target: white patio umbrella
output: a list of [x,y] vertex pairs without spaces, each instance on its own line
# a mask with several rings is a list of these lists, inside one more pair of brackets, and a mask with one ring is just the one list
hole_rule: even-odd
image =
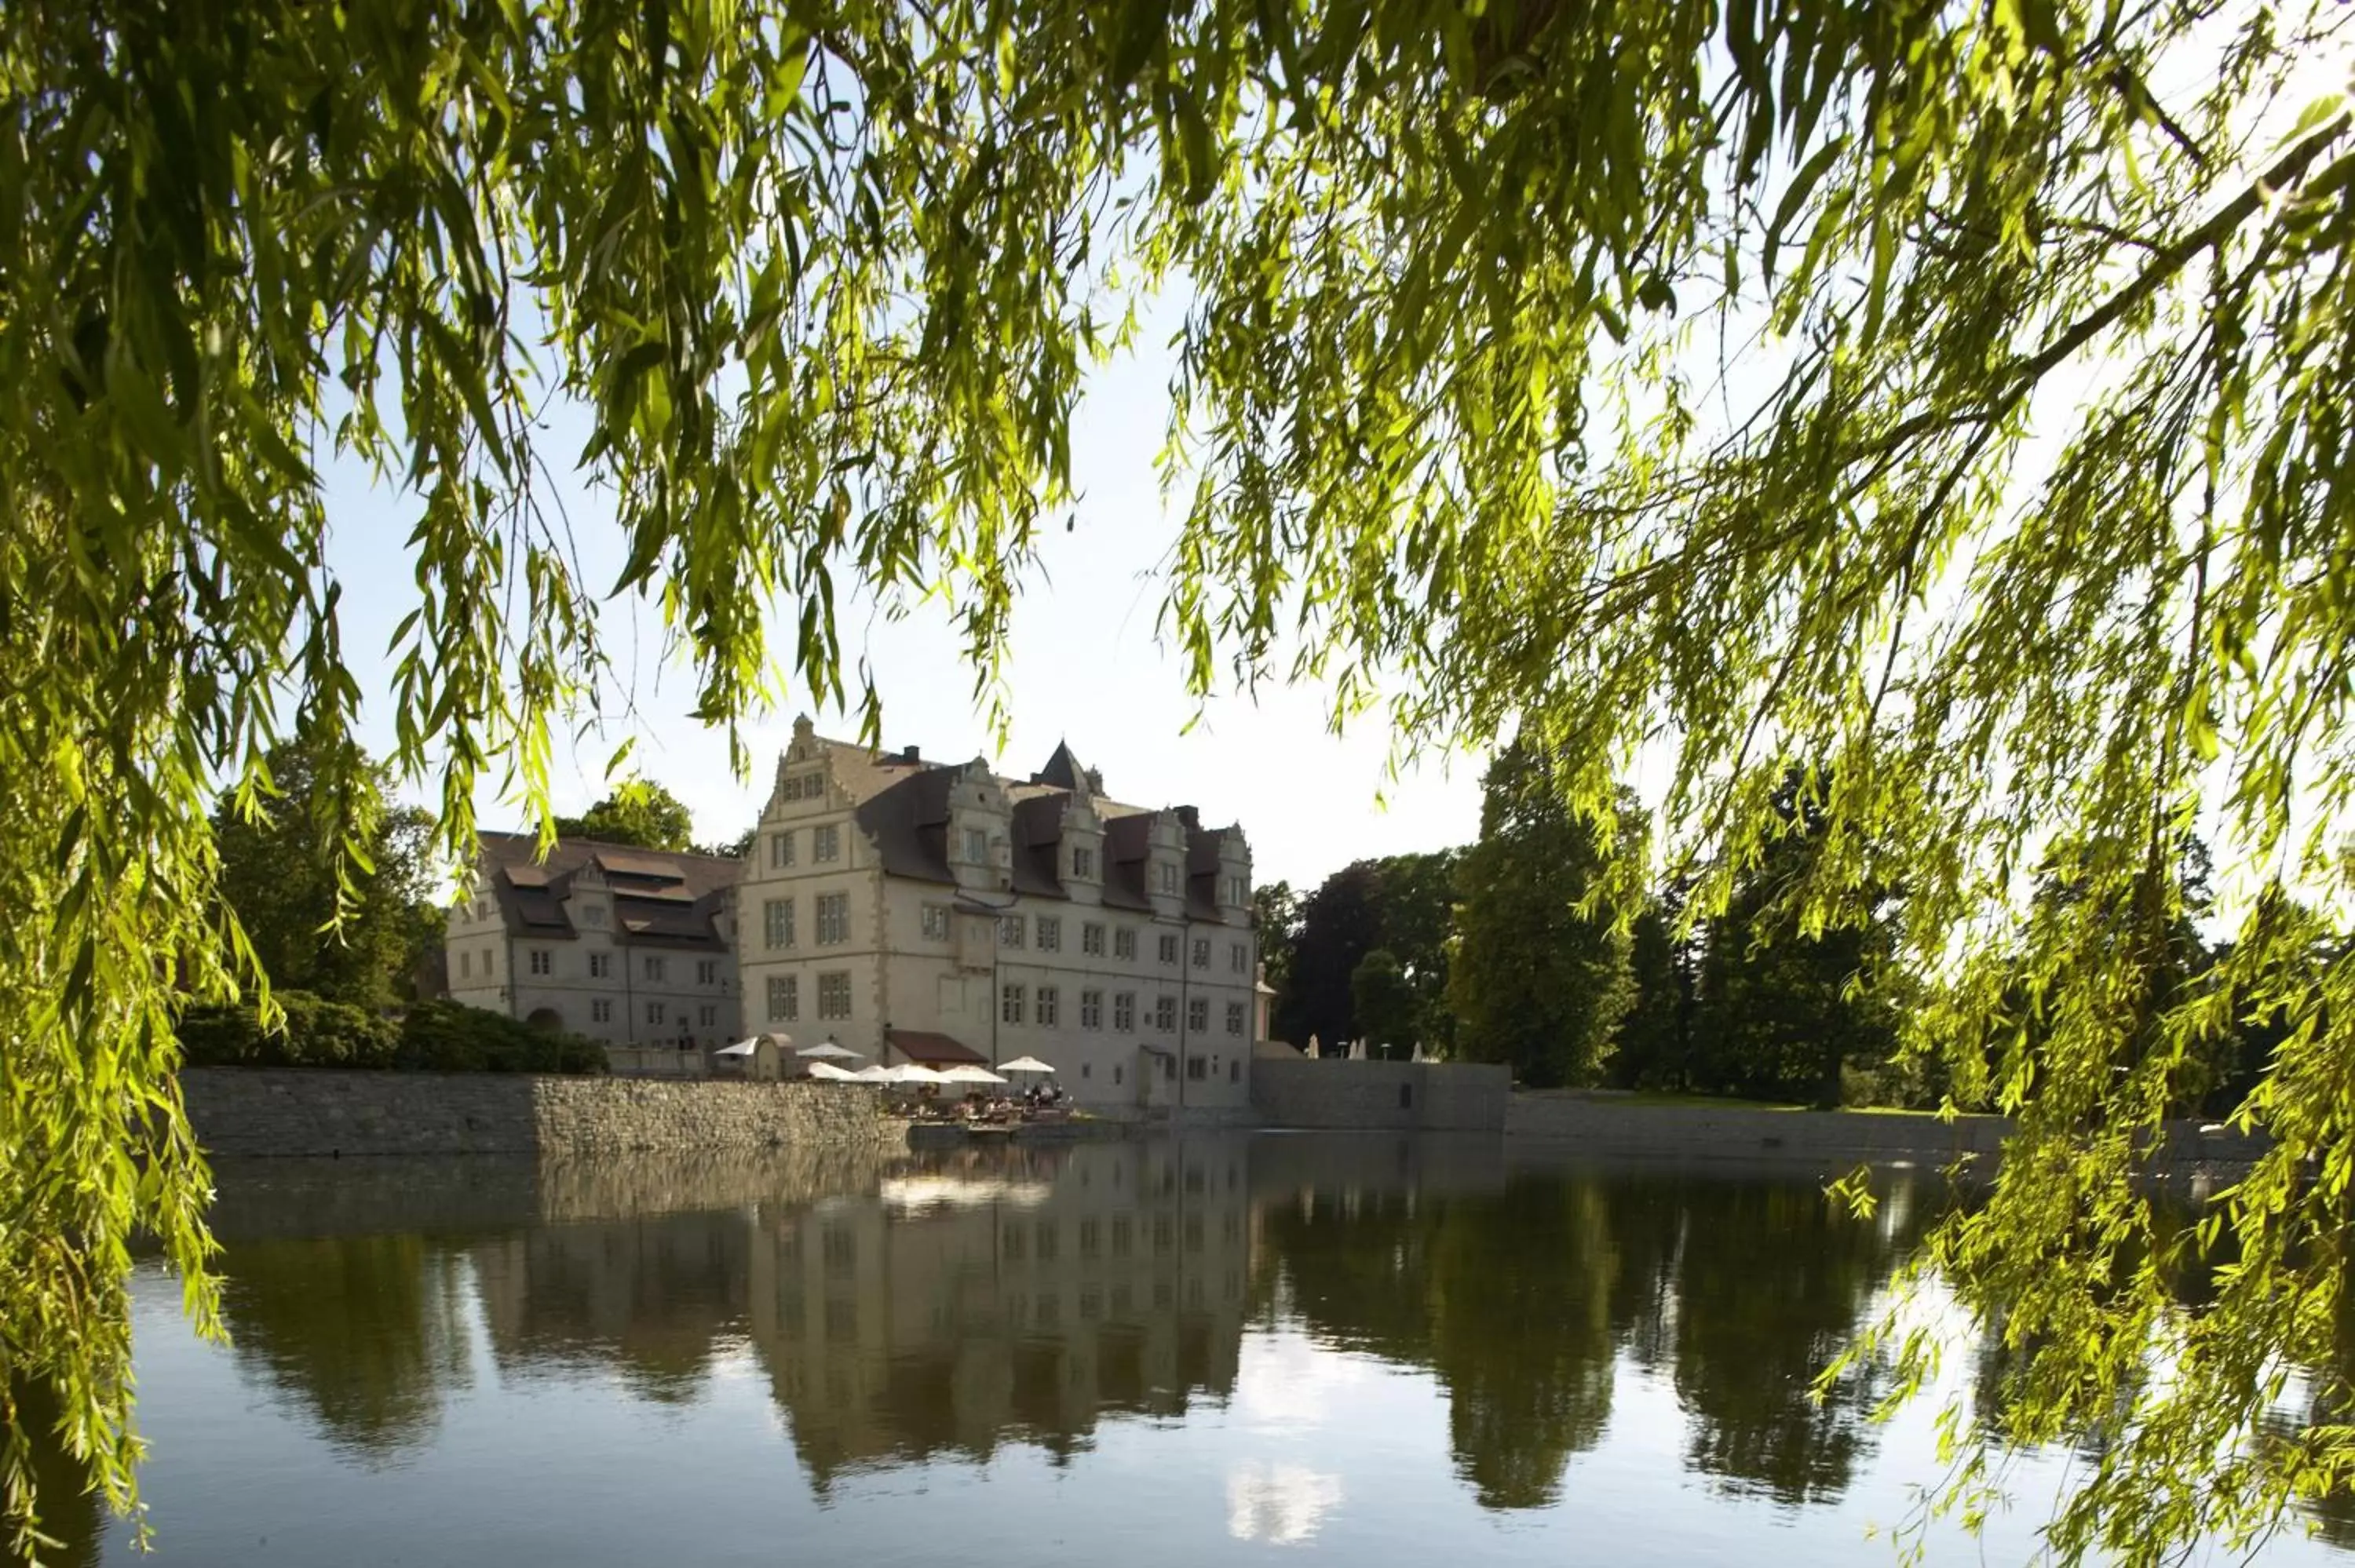
[[943,1071],[941,1075],[943,1082],[1003,1085],[1007,1079],[977,1065],[960,1064]]
[[799,1049],[795,1054],[804,1059],[845,1060],[863,1060],[862,1054],[842,1046],[831,1038],[824,1042]]
[[943,1074],[917,1064],[907,1064],[891,1069],[891,1082],[905,1085],[939,1084],[948,1081]]
[[998,1071],[1005,1073],[1034,1073],[1055,1074],[1058,1070],[1053,1066],[1034,1057],[1026,1055],[999,1065]]
[[760,1043],[759,1037],[755,1037],[732,1044],[715,1052],[714,1055],[730,1057],[749,1057],[754,1054]]
[[870,1065],[849,1073],[848,1077],[861,1082],[888,1084],[896,1081],[894,1069],[876,1065]]
[[830,1081],[859,1081],[859,1075],[835,1065],[828,1062],[820,1061],[810,1064],[809,1075],[813,1080]]

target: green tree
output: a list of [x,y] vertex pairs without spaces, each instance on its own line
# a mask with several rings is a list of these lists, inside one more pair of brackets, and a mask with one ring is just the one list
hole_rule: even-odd
[[1758,862],[1741,873],[1723,912],[1710,921],[1700,969],[1696,1075],[1712,1091],[1764,1099],[1796,1099],[1830,1107],[1842,1103],[1842,1069],[1852,1061],[1876,1065],[1888,1059],[1895,1045],[1895,1018],[1885,993],[1895,934],[1879,898],[1859,897],[1837,922],[1813,933],[1806,929],[1792,895],[1808,884],[1812,861],[1822,853],[1828,822],[1820,807],[1820,785],[1796,771],[1785,775],[1772,800],[1785,831],[1760,848]]
[[[1388,857],[1377,863],[1377,908],[1380,946],[1395,956],[1412,996],[1412,1017],[1400,1036],[1419,1042],[1442,1058],[1453,1052],[1455,1019],[1446,991],[1455,929],[1455,909],[1462,850],[1447,850]],[[1358,1033],[1369,1033],[1361,1011]]]
[[1411,1055],[1413,1048],[1420,1014],[1417,996],[1396,955],[1387,948],[1375,948],[1361,959],[1350,977],[1356,1037],[1367,1040],[1372,1054],[1380,1057]]
[[693,825],[691,811],[662,785],[634,778],[591,806],[579,818],[556,817],[554,827],[559,839],[578,837],[668,852],[687,851],[692,845]]
[[1608,1065],[1611,1080],[1620,1087],[1678,1090],[1694,1087],[1696,1042],[1694,1036],[1700,944],[1694,936],[1680,934],[1682,893],[1674,887],[1642,908],[1630,927],[1629,971],[1635,997],[1620,1025]]
[[1493,761],[1485,779],[1481,837],[1462,860],[1456,943],[1448,991],[1457,1022],[1457,1047],[1468,1060],[1508,1063],[1519,1080],[1538,1087],[1595,1082],[1620,1019],[1633,999],[1626,936],[1599,904],[1614,828],[1580,819],[1559,790],[1552,760],[1528,742],[1517,741]]
[[[2355,1473],[2355,1453],[2314,1429],[2255,1446],[2272,1352],[2308,1361],[2346,1270],[2311,1267],[2341,1216],[2305,1171],[2355,1153],[2355,973],[2292,966],[2256,906],[2275,890],[2327,906],[2355,888],[2342,817],[2355,780],[2342,440],[2353,114],[2297,74],[2339,58],[2355,16],[2321,0],[2230,15],[2214,6],[1556,5],[1547,0],[1189,0],[1179,5],[680,0],[623,12],[536,5],[26,0],[2,10],[0,398],[0,1036],[1,1372],[43,1383],[112,1503],[130,1501],[124,1236],[151,1229],[208,1322],[203,1172],[174,1094],[173,1009],[250,982],[256,967],[218,910],[212,799],[258,769],[291,711],[307,735],[349,735],[361,694],[345,666],[318,462],[330,451],[379,473],[410,507],[414,594],[386,714],[404,775],[437,772],[443,852],[470,851],[476,782],[506,775],[544,811],[549,732],[608,694],[596,594],[645,595],[693,668],[699,716],[728,727],[780,689],[847,698],[837,590],[952,606],[991,718],[1037,532],[1071,502],[1071,422],[1088,366],[1130,341],[1141,294],[1183,281],[1167,470],[1181,503],[1164,621],[1197,690],[1290,666],[1328,677],[1340,715],[1388,690],[1404,744],[1541,740],[1564,798],[1602,815],[1633,749],[1663,739],[1666,829],[1706,916],[1774,830],[1770,779],[1793,758],[1834,769],[1826,845],[1793,901],[1809,932],[1863,888],[1904,887],[1909,970],[1929,977],[1905,1048],[1995,1062],[1986,1096],[2019,1112],[2013,1149],[1979,1218],[1943,1228],[1925,1264],[2023,1308],[2051,1389],[2115,1390],[2141,1347],[2176,1353],[2056,1521],[2062,1557],[2109,1538],[2147,1560],[2203,1531],[2238,1540]],[[2232,1011],[2288,1024],[2241,1113],[2275,1148],[2218,1209],[2243,1263],[2188,1340],[2115,1266],[2147,1226],[2131,1194],[2143,1140]],[[2167,898],[2149,848],[2207,800],[2244,898],[2218,915],[2225,954],[2206,989],[2135,1024],[2150,947],[2013,906],[2011,873],[2061,837],[2100,906]],[[538,481],[551,397],[585,411],[581,467],[612,505],[623,570],[589,583]],[[2052,1021],[2033,1056],[1985,1049],[2017,982]],[[2062,1431],[2080,1411],[2058,1396],[2015,1417]],[[1753,344],[1731,376],[1709,349]]]
[[413,992],[417,965],[440,934],[442,914],[432,903],[431,823],[422,812],[389,804],[389,773],[359,757],[360,772],[337,799],[325,799],[324,780],[346,776],[341,765],[322,766],[321,748],[345,744],[334,739],[290,743],[272,749],[250,787],[222,794],[210,823],[219,859],[218,891],[237,917],[261,970],[272,984],[363,1007],[380,1008]]
[[[1278,993],[1278,1022],[1283,1018],[1284,998],[1288,995],[1293,982],[1294,949],[1299,933],[1300,900],[1287,881],[1280,880],[1274,883],[1255,885],[1252,890],[1253,926],[1257,935],[1259,958],[1265,980]],[[1278,1038],[1291,1039],[1275,1024]]]
[[1359,965],[1380,941],[1380,876],[1376,863],[1360,860],[1331,874],[1298,905],[1298,928],[1289,950],[1289,986],[1278,1001],[1277,1036],[1305,1047],[1314,1038],[1324,1054],[1338,1054],[1358,1033],[1352,982]]

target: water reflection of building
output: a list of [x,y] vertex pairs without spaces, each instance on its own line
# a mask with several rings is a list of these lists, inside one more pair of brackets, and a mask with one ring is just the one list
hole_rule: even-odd
[[1110,1143],[932,1171],[887,1182],[874,1194],[762,1216],[752,1230],[749,1329],[805,1461],[821,1480],[843,1467],[951,1452],[983,1457],[1006,1440],[1034,1442],[1060,1454],[1081,1446],[1103,1414],[1179,1414],[1196,1394],[1232,1393],[1249,1268],[1244,1144]]

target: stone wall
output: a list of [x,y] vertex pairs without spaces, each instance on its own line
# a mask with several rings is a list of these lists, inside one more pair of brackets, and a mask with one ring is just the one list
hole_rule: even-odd
[[393,1073],[212,1068],[183,1071],[181,1085],[199,1142],[212,1154],[237,1157],[454,1154],[590,1154],[628,1150],[846,1148],[881,1152],[903,1148],[900,1126],[880,1117],[878,1091],[857,1085]]
[[[1512,1095],[1505,1126],[1509,1136],[1596,1154],[1791,1160],[1814,1163],[1828,1171],[1861,1161],[1903,1160],[1946,1164],[1967,1154],[1991,1163],[2012,1128],[2008,1118],[1966,1115],[1946,1123],[1933,1116],[1859,1111],[1804,1111],[1699,1105],[1634,1104],[1601,1094],[1525,1092]],[[2169,1124],[2156,1163],[2169,1167],[2246,1165],[2266,1148],[2263,1140],[2204,1130],[2197,1122]]]
[[1509,1091],[1509,1072],[1501,1065],[1401,1062],[1305,1057],[1297,1060],[1261,1059],[1252,1065],[1252,1104],[1264,1125],[1276,1128],[1497,1132],[1504,1128]]

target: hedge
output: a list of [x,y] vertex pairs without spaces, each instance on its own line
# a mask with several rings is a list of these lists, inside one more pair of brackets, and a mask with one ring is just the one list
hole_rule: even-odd
[[178,1033],[186,1065],[372,1068],[422,1071],[602,1074],[608,1069],[602,1044],[581,1036],[536,1029],[505,1015],[449,1001],[419,1002],[397,1021],[301,991],[274,993],[286,1019],[283,1033],[264,1032],[251,1005],[190,1007],[181,1019]]

